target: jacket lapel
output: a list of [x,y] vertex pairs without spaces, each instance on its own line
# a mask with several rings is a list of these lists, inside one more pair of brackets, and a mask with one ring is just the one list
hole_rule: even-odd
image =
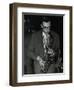
[[40,31],[39,36],[39,43],[42,56],[44,55],[44,51],[43,42],[42,31]]

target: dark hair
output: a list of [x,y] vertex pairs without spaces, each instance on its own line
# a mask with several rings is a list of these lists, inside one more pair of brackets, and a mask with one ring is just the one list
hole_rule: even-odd
[[44,21],[47,22],[51,21],[49,17],[47,16],[43,16],[41,20],[42,23]]

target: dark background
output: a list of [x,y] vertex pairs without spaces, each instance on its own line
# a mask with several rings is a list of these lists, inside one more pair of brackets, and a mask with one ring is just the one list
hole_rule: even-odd
[[[26,55],[29,43],[31,36],[33,32],[37,32],[37,31],[41,30],[40,25],[41,22],[43,17],[47,17],[50,21],[51,19],[51,30],[52,30],[58,34],[59,36],[60,42],[61,56],[63,59],[63,15],[50,15],[52,14],[48,15],[37,15],[33,14],[35,15],[27,14],[23,14],[23,19],[25,20],[22,20],[24,25],[23,27],[24,35],[24,40],[23,38],[24,46],[24,68],[23,66],[24,70],[24,73],[22,74],[27,74],[28,70],[27,72],[27,67],[30,65],[27,65],[27,55]],[[63,60],[62,61],[63,63]],[[32,69],[32,66],[31,67]]]

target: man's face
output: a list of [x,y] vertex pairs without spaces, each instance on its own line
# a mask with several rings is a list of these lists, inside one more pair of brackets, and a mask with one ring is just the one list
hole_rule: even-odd
[[41,27],[45,33],[49,33],[50,32],[50,28],[51,22],[50,21],[48,22],[43,21],[41,25]]

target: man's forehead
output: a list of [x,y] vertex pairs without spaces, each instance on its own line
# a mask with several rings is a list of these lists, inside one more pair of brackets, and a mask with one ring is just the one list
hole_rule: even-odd
[[50,21],[46,22],[44,21],[41,23],[45,26],[50,26],[51,22]]

